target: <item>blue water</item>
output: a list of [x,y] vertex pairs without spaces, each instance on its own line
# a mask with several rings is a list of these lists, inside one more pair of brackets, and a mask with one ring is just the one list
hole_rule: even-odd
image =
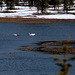
[[[21,47],[19,46],[26,45],[36,45],[33,43],[41,42],[39,41],[44,41],[65,40],[67,39],[68,35],[70,35],[70,40],[75,40],[75,22],[61,22],[63,23],[59,23],[43,24],[44,23],[40,24],[33,24],[17,23],[0,23],[0,75],[57,75],[58,71],[59,73],[60,67],[56,66],[54,61],[48,57],[53,56],[55,55],[53,55],[40,52],[32,51],[23,51],[17,50]],[[75,71],[74,73],[75,67],[75,61],[71,63],[73,64],[73,66],[70,70],[69,75],[74,75]],[[19,33],[20,36],[15,37],[11,35],[15,33]],[[34,33],[37,35],[33,36],[29,36],[28,33]],[[62,55],[58,55],[61,57],[62,57]],[[68,56],[70,56],[69,54]]]

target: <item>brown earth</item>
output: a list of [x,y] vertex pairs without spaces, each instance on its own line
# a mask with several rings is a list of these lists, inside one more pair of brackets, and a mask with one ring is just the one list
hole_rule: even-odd
[[35,43],[39,46],[62,46],[66,44],[68,44],[68,46],[75,46],[75,40],[65,41],[66,40],[62,41],[45,41],[37,43]]
[[67,44],[67,41],[46,41],[38,43],[36,43],[36,47],[34,46],[21,46],[20,50],[27,51],[38,51],[47,53],[52,54],[64,54],[65,52],[65,46],[63,45],[67,45],[67,54],[75,54],[75,40],[71,40],[73,41],[69,41]]
[[18,16],[16,17],[18,18],[10,18],[6,17],[4,18],[0,17],[0,22],[7,22],[20,23],[50,23],[63,22],[75,22],[75,19],[43,19],[31,18],[22,18]]
[[[50,54],[64,54],[65,53],[63,49],[64,48],[57,48],[45,47],[39,47],[37,48],[21,48],[18,50],[27,51],[35,51],[44,52]],[[68,48],[68,50],[66,54],[75,54],[75,47],[73,48]]]

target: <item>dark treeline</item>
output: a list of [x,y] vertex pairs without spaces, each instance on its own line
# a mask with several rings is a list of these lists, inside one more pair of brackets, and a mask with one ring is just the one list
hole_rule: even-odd
[[[37,7],[37,9],[38,13],[40,9],[41,11],[41,13],[46,13],[46,10],[51,7],[54,8],[55,11],[57,6],[58,7],[58,11],[59,13],[59,8],[62,3],[63,5],[63,10],[66,11],[67,14],[68,10],[70,10],[70,9],[73,5],[74,4],[73,1],[75,0],[62,0],[64,1],[58,0],[0,0],[0,6],[2,6],[2,1],[4,1],[6,3],[7,9],[13,9],[15,4],[18,5],[19,5],[19,2],[25,2],[23,3],[28,2],[27,6],[33,6]],[[25,4],[25,6],[26,6],[26,5]]]

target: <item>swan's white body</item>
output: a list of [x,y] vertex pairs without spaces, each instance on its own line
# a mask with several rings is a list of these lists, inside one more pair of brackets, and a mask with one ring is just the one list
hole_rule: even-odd
[[16,34],[11,34],[14,36],[19,36],[19,34],[15,33]]
[[29,36],[35,36],[35,33],[28,33]]

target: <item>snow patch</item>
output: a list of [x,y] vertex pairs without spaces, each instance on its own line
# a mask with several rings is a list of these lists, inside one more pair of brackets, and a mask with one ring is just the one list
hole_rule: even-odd
[[[28,7],[20,6],[16,6],[14,7],[18,9],[16,10],[10,10],[8,11],[13,11],[15,13],[2,13],[2,11],[6,11],[6,7],[3,7],[1,11],[0,9],[1,13],[0,11],[0,17],[7,17],[14,18],[18,17],[25,18],[40,18],[53,19],[75,19],[75,15],[71,14],[58,14],[57,15],[58,11],[50,11],[50,9],[46,10],[49,12],[47,13],[53,13],[55,14],[45,15],[33,15],[33,13],[37,13],[37,11],[36,7]],[[75,10],[71,11],[68,12],[72,13],[75,13]]]

